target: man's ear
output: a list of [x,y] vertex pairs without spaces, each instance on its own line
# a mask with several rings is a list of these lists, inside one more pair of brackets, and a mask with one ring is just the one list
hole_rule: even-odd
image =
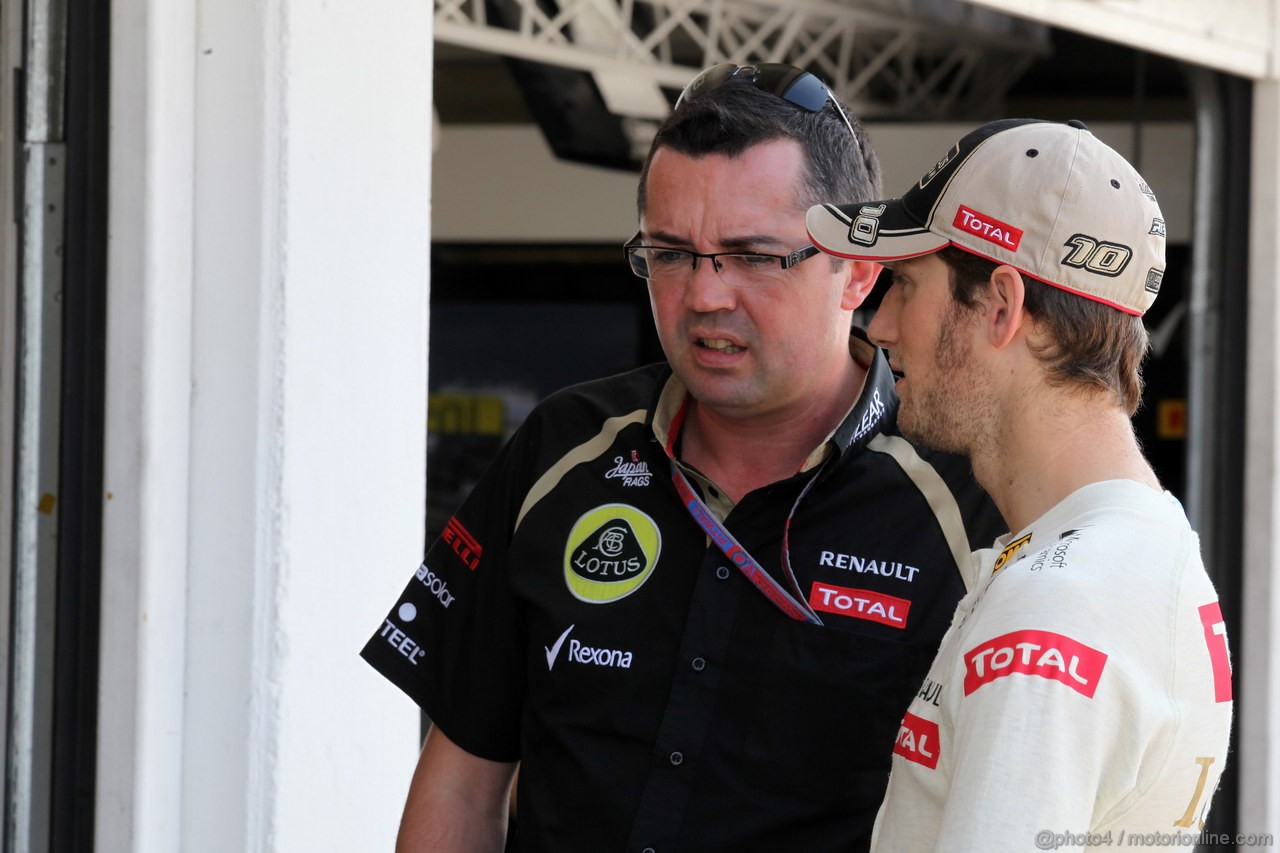
[[883,267],[878,263],[867,261],[846,260],[842,272],[848,275],[841,300],[841,307],[845,310],[855,310],[863,303],[874,287]]
[[1010,265],[1001,265],[993,271],[989,280],[985,315],[986,333],[992,346],[1002,348],[1008,345],[1022,328],[1028,324],[1030,319],[1024,310],[1025,282],[1021,273]]

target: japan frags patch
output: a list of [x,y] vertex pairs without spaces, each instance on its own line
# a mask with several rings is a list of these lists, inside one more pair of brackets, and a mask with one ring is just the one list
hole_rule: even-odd
[[633,507],[623,504],[607,504],[587,512],[573,525],[566,543],[564,562],[565,579],[570,592],[581,601],[596,604],[609,603],[622,599],[643,585],[653,571],[661,551],[661,534],[651,517]]

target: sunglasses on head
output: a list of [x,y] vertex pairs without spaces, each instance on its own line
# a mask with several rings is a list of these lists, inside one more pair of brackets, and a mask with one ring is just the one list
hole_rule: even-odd
[[753,65],[739,65],[730,61],[709,67],[695,77],[685,88],[676,103],[676,109],[684,102],[693,100],[733,78],[749,81],[755,88],[776,96],[810,112],[819,112],[830,101],[857,143],[858,137],[851,122],[833,93],[821,79],[809,72],[785,63],[764,63]]

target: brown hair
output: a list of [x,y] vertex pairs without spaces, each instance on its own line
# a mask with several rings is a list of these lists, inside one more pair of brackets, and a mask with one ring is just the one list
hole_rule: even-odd
[[[1132,417],[1140,406],[1143,386],[1141,364],[1148,348],[1148,334],[1141,318],[1047,284],[1024,274],[1025,289],[1024,308],[1046,333],[1046,341],[1032,351],[1045,366],[1051,383],[1110,391],[1119,405]],[[974,310],[982,304],[982,293],[999,264],[949,245],[937,254],[950,268],[952,297],[963,309]]]

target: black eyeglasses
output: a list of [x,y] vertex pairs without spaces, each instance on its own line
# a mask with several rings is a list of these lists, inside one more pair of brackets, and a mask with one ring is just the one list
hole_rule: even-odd
[[733,78],[746,80],[758,89],[777,96],[809,112],[819,112],[830,101],[860,147],[858,136],[850,120],[832,91],[821,79],[809,72],[785,63],[763,63],[755,65],[739,65],[730,61],[709,67],[696,76],[685,88],[676,103],[676,109],[686,100],[693,100]]
[[767,285],[782,278],[782,272],[821,252],[813,244],[784,255],[738,251],[704,253],[670,247],[643,245],[637,243],[641,236],[638,232],[624,247],[633,274],[658,284],[688,280],[696,269],[700,258],[709,259],[715,270],[727,284],[742,288]]

